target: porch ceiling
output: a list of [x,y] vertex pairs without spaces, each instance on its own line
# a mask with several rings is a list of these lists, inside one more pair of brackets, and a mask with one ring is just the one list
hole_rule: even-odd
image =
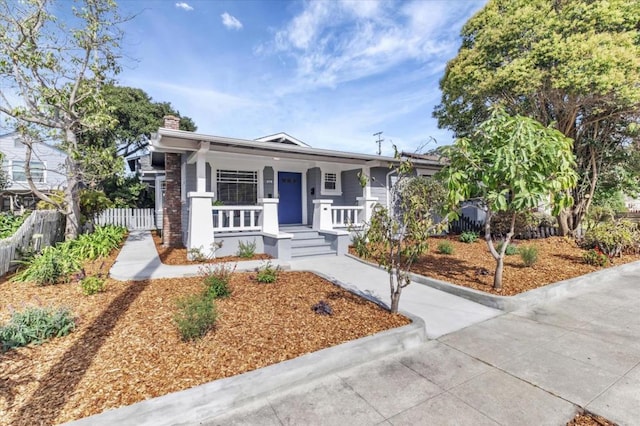
[[[270,142],[264,142],[207,135],[192,132],[160,128],[157,135],[151,142],[151,150],[158,152],[167,152],[180,153],[196,151],[200,148],[201,142],[210,142],[210,151],[259,156],[266,156],[287,159],[348,164],[366,166],[385,166],[399,161],[394,158],[381,156],[346,152],[291,145],[286,145]],[[435,167],[439,169],[441,165],[436,161],[422,161],[418,160],[416,165],[424,167]]]

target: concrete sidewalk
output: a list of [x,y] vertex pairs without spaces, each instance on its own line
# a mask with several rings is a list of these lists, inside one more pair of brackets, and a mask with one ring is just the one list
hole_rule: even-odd
[[571,296],[551,301],[537,307],[499,316],[450,334],[411,350],[334,374],[304,386],[262,399],[244,408],[210,420],[206,425],[377,425],[565,425],[580,406],[622,425],[640,425],[640,286],[640,264],[633,272],[611,269],[610,275],[599,283],[574,292]]

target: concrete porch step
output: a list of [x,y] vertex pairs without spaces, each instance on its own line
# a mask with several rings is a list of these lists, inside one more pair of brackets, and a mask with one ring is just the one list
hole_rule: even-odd
[[311,237],[302,239],[298,239],[294,238],[291,242],[291,247],[294,248],[304,247],[317,246],[322,246],[326,245],[330,246],[330,243],[326,242],[324,237],[320,236],[315,237]]
[[335,255],[337,254],[335,250],[327,249],[329,250],[324,250],[316,248],[307,248],[303,250],[296,250],[292,249],[291,256],[293,258],[298,258],[316,256],[331,255]]

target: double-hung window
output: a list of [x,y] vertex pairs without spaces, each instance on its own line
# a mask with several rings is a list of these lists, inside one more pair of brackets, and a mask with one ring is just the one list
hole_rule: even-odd
[[257,200],[258,177],[256,171],[222,170],[217,170],[217,200],[226,205],[257,205]]
[[[26,182],[27,178],[25,168],[25,161],[12,161],[11,173],[11,177],[14,182]],[[38,183],[42,183],[45,181],[44,176],[45,168],[44,163],[40,162],[31,162],[30,167],[31,175],[33,182]]]

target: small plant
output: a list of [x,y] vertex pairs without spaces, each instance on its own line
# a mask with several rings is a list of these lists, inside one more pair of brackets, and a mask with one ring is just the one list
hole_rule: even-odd
[[478,239],[478,233],[471,231],[465,231],[460,234],[459,239],[461,242],[466,243],[473,243],[477,241]]
[[12,348],[24,346],[31,344],[40,344],[51,338],[64,336],[75,330],[75,320],[70,310],[63,308],[48,308],[35,306],[37,307],[29,307],[22,311],[13,312],[9,321],[7,324],[0,326],[0,348],[2,352],[6,351]]
[[80,270],[81,266],[81,260],[73,254],[69,252],[68,245],[62,245],[51,247],[45,247],[41,253],[29,259],[22,261],[18,261],[18,263],[25,266],[10,280],[20,282],[33,282],[39,286],[55,284],[62,281],[67,281],[70,275]]
[[105,291],[105,279],[101,277],[95,276],[89,276],[84,278],[80,282],[80,284],[83,294],[88,296]]
[[174,316],[174,322],[176,325],[183,341],[190,341],[204,336],[214,325],[217,318],[217,313],[213,299],[205,292],[203,293],[187,296],[178,300],[176,304],[177,310]]
[[520,256],[523,262],[526,267],[531,267],[537,262],[538,258],[538,249],[533,246],[522,246],[519,250]]
[[359,231],[356,231],[352,238],[352,244],[355,251],[358,257],[365,258],[367,251],[367,244],[365,235]]
[[281,266],[275,266],[275,268],[269,260],[267,263],[257,268],[256,269],[257,274],[256,278],[258,282],[263,283],[272,283],[276,282],[278,275],[281,270]]
[[585,233],[585,246],[592,248],[596,248],[609,257],[620,256],[622,252],[631,248],[637,242],[638,234],[636,225],[627,221],[618,221],[600,222]]
[[200,268],[200,274],[203,278],[203,283],[205,284],[206,288],[205,292],[213,299],[226,297],[230,296],[231,292],[229,288],[229,284],[235,271],[236,265],[232,266],[223,263],[212,266],[207,266]]
[[[506,247],[505,254],[508,256],[514,255],[518,254],[518,247],[512,244],[510,244]],[[504,242],[500,242],[496,247],[497,252],[501,252]]]
[[443,241],[439,243],[438,242],[437,251],[438,253],[442,254],[449,255],[453,254],[454,250],[454,248],[450,241]]
[[203,263],[210,259],[215,258],[215,252],[222,247],[223,241],[218,242],[213,242],[207,252],[203,246],[191,248],[187,251],[187,257],[188,259],[196,262]]
[[606,266],[611,262],[608,256],[597,249],[591,249],[583,254],[583,260],[586,264],[598,266],[602,267]]
[[256,248],[256,244],[255,240],[252,242],[248,242],[244,243],[243,241],[239,241],[238,243],[238,247],[237,256],[243,258],[252,258],[255,254]]

